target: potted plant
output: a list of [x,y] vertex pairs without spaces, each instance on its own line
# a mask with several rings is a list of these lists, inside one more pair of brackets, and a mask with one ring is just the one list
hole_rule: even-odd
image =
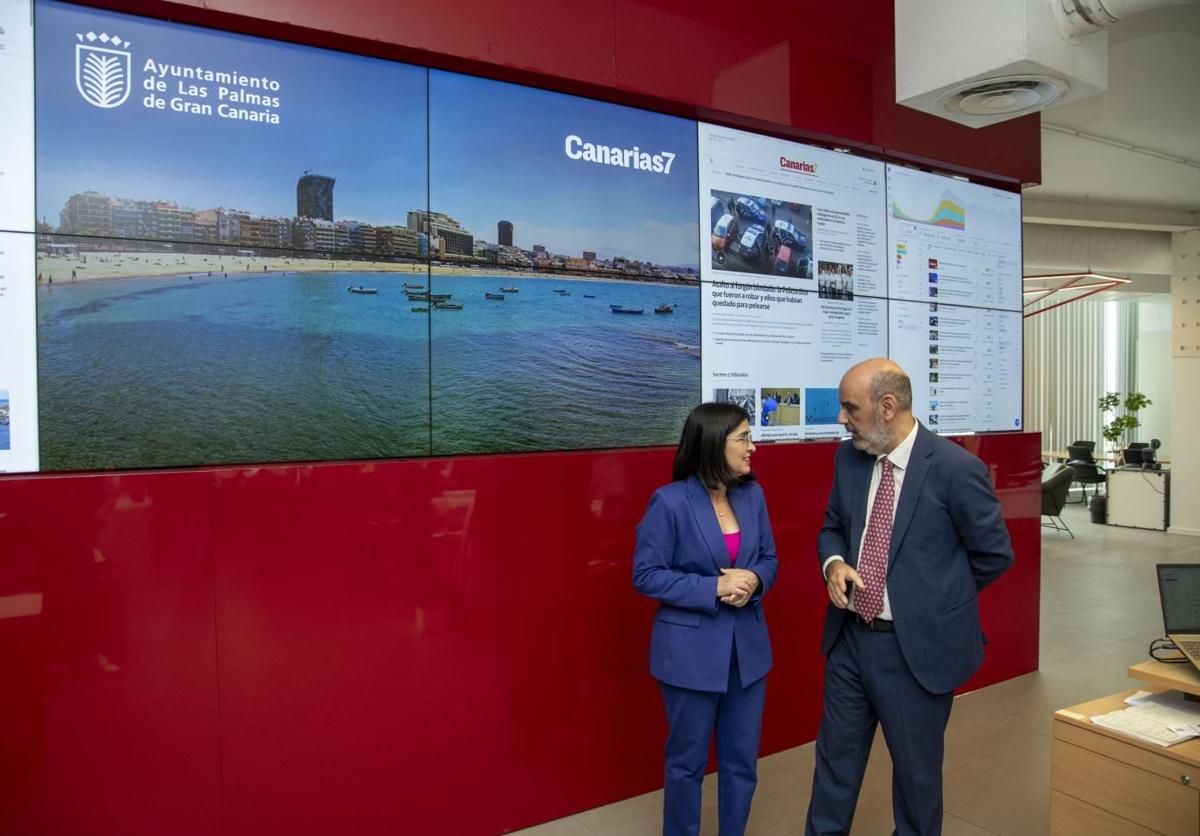
[[[1139,427],[1141,423],[1137,417],[1138,411],[1152,404],[1151,400],[1142,393],[1132,392],[1122,400],[1120,392],[1109,392],[1099,399],[1098,405],[1105,416],[1114,413],[1113,419],[1104,425],[1102,435],[1114,450],[1122,446],[1123,437],[1127,431]],[[1116,413],[1123,408],[1121,415]]]

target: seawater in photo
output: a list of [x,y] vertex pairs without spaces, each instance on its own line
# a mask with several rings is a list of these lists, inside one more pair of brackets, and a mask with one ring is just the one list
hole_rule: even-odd
[[[620,281],[595,281],[553,277],[519,278],[504,273],[476,275],[466,273],[432,276],[432,293],[453,295],[449,302],[463,304],[463,310],[434,309],[430,312],[433,446],[434,454],[500,451],[528,451],[676,444],[683,419],[700,398],[700,327],[698,286]],[[643,310],[641,314],[614,314],[611,305]],[[671,313],[654,313],[660,304],[672,307]]]
[[[411,314],[403,283],[428,281],[426,273],[285,272],[203,275],[59,282],[38,287],[38,354],[42,469],[53,470],[157,467],[221,463],[355,459],[429,454],[428,335],[426,317]],[[377,287],[376,295],[349,293],[349,286]]]

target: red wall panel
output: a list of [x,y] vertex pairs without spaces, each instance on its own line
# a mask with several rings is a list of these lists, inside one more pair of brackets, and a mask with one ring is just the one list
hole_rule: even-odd
[[196,473],[32,478],[0,480],[0,766],[0,834],[215,834],[220,814],[219,742],[210,511],[211,475]]
[[[27,834],[78,833],[296,834],[491,833],[517,828],[650,790],[661,784],[662,709],[645,660],[654,605],[631,590],[633,534],[651,492],[668,478],[672,450],[641,450],[0,480],[0,540],[6,543],[0,604],[31,593],[44,596],[38,613],[0,620],[0,650],[7,674],[0,725],[0,831]],[[768,499],[782,563],[779,581],[765,603],[776,655],[764,732],[764,753],[813,739],[820,712],[819,624],[826,603],[814,546],[831,478],[834,443],[762,445],[754,462]],[[988,660],[969,688],[1036,669],[1039,576],[1039,436],[1009,434],[965,439],[991,467],[1018,553],[1017,565],[982,596]]]
[[[0,479],[0,832],[28,834],[496,833],[653,789],[659,785],[663,713],[645,661],[653,605],[632,593],[629,574],[634,531],[651,491],[668,477],[671,450],[652,450]],[[106,7],[457,69],[798,137],[827,138],[1023,183],[1040,177],[1037,116],[974,132],[894,105],[891,0],[852,4],[801,2],[756,16],[718,3],[676,0],[456,5],[289,0],[93,0]],[[754,461],[769,501],[783,566],[766,606],[777,660],[764,728],[764,752],[812,740],[819,717],[821,661],[816,652],[825,597],[813,549],[830,478],[834,444],[763,445]],[[993,470],[1018,555],[1017,565],[982,598],[988,661],[967,687],[978,687],[1036,669],[1040,560],[1038,435],[1010,434],[965,439]]]

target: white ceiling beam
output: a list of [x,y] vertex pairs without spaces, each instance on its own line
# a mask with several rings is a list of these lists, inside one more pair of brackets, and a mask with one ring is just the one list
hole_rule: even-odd
[[1177,232],[1200,228],[1200,212],[1105,204],[1083,201],[1074,201],[1026,196],[1023,201],[1023,222],[1030,223],[1075,226]]

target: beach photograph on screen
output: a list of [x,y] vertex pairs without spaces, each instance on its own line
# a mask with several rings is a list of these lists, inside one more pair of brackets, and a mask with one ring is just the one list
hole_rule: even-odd
[[38,379],[41,464],[47,470],[133,468],[222,463],[373,458],[428,454],[428,328],[411,294],[428,293],[428,238],[419,230],[426,211],[426,71],[418,67],[49,2],[36,6]]
[[812,206],[753,195],[710,189],[707,221],[711,231],[710,244],[712,266],[714,270],[806,278],[812,277]]
[[11,450],[10,421],[10,404],[9,391],[6,389],[0,389],[0,450]]
[[430,211],[427,224],[434,296],[430,316],[433,452],[438,453],[604,448],[676,443],[685,415],[700,400],[699,248],[696,232],[696,129],[695,122],[581,98],[447,72],[430,71]]

